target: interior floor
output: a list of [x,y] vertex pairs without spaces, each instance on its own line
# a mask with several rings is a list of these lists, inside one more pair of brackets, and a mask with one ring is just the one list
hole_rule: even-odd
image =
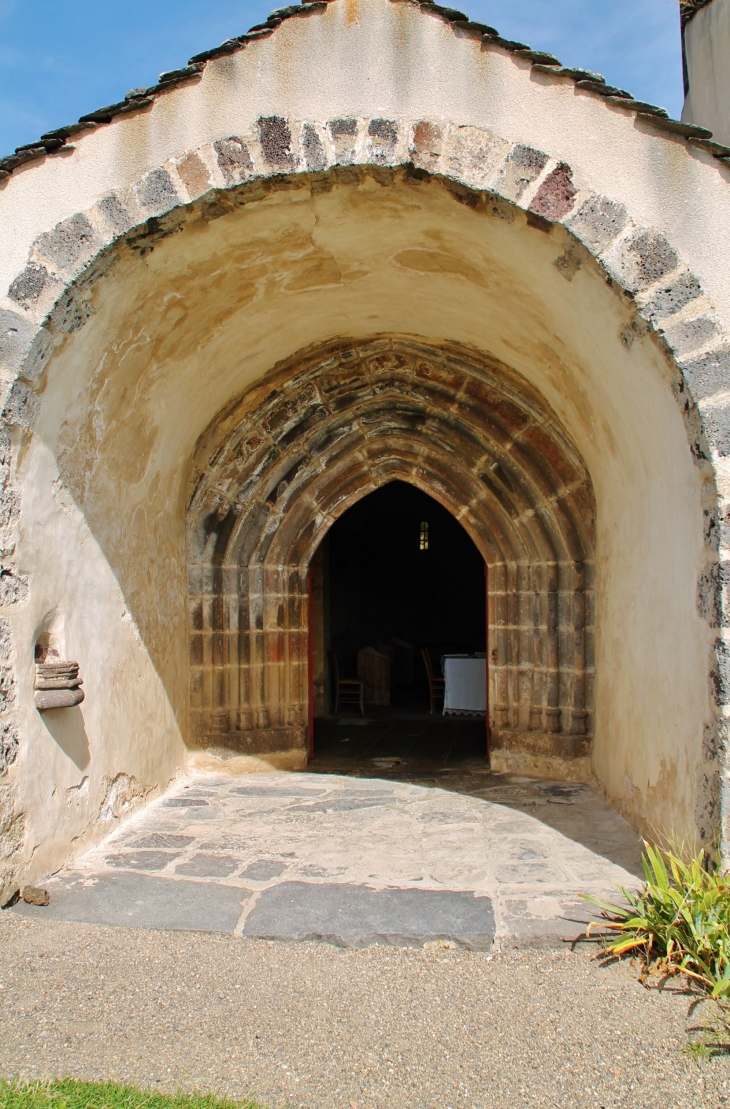
[[320,773],[330,773],[384,776],[423,780],[434,779],[460,771],[470,774],[488,772],[485,724],[484,717],[450,716],[397,706],[367,707],[365,719],[359,716],[356,709],[335,718],[320,718],[315,721],[313,769]]

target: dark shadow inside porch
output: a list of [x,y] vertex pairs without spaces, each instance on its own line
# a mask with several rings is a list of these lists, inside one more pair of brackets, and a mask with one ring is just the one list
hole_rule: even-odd
[[[447,655],[486,656],[485,566],[482,556],[460,523],[439,503],[413,486],[396,480],[364,498],[346,512],[331,529],[313,561],[313,616],[314,756],[317,770],[373,767],[378,772],[440,775],[467,763],[484,770],[486,751],[486,716],[443,714],[442,656]],[[363,711],[358,703],[362,681]]]

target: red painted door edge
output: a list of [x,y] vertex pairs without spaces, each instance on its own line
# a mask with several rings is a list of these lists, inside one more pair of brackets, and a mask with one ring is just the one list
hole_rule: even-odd
[[486,681],[486,759],[491,763],[491,733],[490,714],[489,691],[489,576],[487,563],[485,561],[485,617],[486,625],[485,629]]
[[309,757],[314,758],[314,707],[313,684],[313,602],[312,573],[310,567],[307,578],[308,608],[308,647],[307,651],[308,661],[308,705],[309,727]]

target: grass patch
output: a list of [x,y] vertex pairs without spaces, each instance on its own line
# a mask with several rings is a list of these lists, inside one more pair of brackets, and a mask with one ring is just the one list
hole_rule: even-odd
[[0,1109],[263,1109],[259,1104],[249,1099],[239,1103],[212,1095],[175,1093],[168,1094],[154,1090],[146,1090],[110,1082],[84,1082],[66,1078],[47,1082],[0,1081]]
[[595,927],[603,930],[597,935],[603,947],[603,955],[609,959],[637,955],[643,964],[642,980],[651,975],[666,979],[680,974],[689,979],[696,995],[692,1010],[706,1002],[713,1002],[711,1023],[690,1029],[695,1035],[687,1049],[697,1058],[728,1051],[730,1031],[730,878],[708,865],[703,852],[686,861],[677,853],[646,844],[642,859],[645,881],[638,894],[621,888],[626,905],[611,905],[588,895],[584,898],[602,909],[602,920],[588,925],[587,936]]

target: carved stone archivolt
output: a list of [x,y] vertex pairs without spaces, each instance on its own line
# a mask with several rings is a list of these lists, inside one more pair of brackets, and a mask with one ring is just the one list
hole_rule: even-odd
[[431,346],[409,339],[389,336],[363,342],[340,340],[304,353],[280,366],[223,412],[198,443],[188,515],[191,687],[191,734],[200,743],[211,734],[245,737],[248,750],[275,728],[282,746],[304,746],[307,720],[307,572],[312,555],[335,520],[360,498],[392,480],[408,481],[438,500],[461,522],[484,556],[489,572],[489,639],[492,718],[497,736],[532,732],[580,737],[581,754],[592,728],[595,500],[587,468],[546,402],[523,379],[494,359],[456,345]]

